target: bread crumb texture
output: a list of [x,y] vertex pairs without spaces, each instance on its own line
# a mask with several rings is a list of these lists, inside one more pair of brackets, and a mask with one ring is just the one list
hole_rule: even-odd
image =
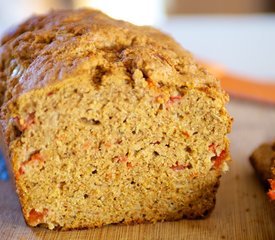
[[108,224],[119,223],[125,224],[171,220],[203,218],[213,209],[220,176],[227,167],[226,163],[229,158],[229,145],[226,135],[231,129],[231,119],[225,108],[228,97],[221,88],[219,82],[203,68],[195,63],[191,55],[183,49],[170,37],[151,27],[139,27],[126,22],[111,19],[101,12],[90,9],[54,11],[46,15],[32,17],[2,38],[0,53],[0,85],[1,121],[25,221],[31,226],[44,226],[50,229],[74,229],[96,227]]

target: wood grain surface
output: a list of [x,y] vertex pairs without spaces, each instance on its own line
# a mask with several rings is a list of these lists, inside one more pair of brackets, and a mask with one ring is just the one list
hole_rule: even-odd
[[275,209],[266,197],[263,189],[255,175],[248,161],[248,156],[255,147],[262,142],[269,141],[275,138],[275,106],[270,106],[234,100],[229,105],[229,109],[235,120],[232,133],[230,136],[232,142],[231,147],[233,161],[231,163],[229,172],[223,176],[217,196],[217,202],[216,207],[210,217],[204,220],[184,220],[176,222],[169,222],[153,224],[147,224],[127,226],[116,225],[95,229],[77,231],[61,232],[47,230],[39,228],[30,228],[26,226],[22,216],[16,194],[10,182],[0,182],[0,240],[13,239],[27,240],[30,239],[52,239],[56,240],[67,239],[152,239],[160,240],[163,239],[191,239],[256,239],[271,240],[275,239]]

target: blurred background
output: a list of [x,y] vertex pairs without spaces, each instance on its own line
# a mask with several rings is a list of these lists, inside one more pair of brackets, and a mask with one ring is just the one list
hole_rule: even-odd
[[[126,20],[139,25],[153,25],[172,35],[179,42],[201,59],[225,65],[228,69],[234,72],[246,75],[251,75],[262,79],[262,81],[270,82],[275,76],[275,48],[273,47],[275,40],[275,0],[233,0],[229,1],[215,0],[105,0],[10,0],[8,1],[1,1],[0,16],[0,36],[9,27],[20,22],[33,14],[39,14],[47,12],[52,9],[68,8],[91,7],[100,9],[111,16],[115,18]],[[272,58],[272,61],[264,61],[268,58]],[[251,61],[247,61],[248,57]]]
[[195,14],[193,13],[202,14],[216,13],[223,14],[235,14],[252,13],[269,12],[273,12],[275,9],[275,0],[232,0],[228,1],[214,0],[171,0],[167,2],[167,14],[179,14],[186,13]]
[[165,16],[169,16],[187,14],[240,14],[271,13],[275,11],[275,0],[233,0],[229,1],[215,0],[130,0],[132,1],[126,0],[10,0],[8,1],[1,1],[0,16],[0,22],[6,24],[16,23],[34,13],[44,13],[52,9],[88,7],[92,7],[100,9],[113,17],[133,22],[133,23],[142,25],[147,24],[151,25],[159,23]]

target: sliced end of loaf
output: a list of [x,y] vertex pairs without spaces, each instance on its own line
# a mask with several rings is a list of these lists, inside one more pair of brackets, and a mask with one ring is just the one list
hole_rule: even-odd
[[117,75],[105,76],[96,87],[89,78],[74,79],[65,85],[58,85],[30,92],[19,98],[10,121],[11,155],[17,186],[26,222],[32,226],[42,224],[51,229],[55,228],[68,229],[100,226],[113,223],[152,222],[185,218],[198,218],[206,216],[215,205],[215,195],[221,173],[229,157],[227,134],[230,121],[221,100],[212,96],[203,89],[190,89],[185,86],[162,86],[154,85],[153,80],[144,78],[137,69],[132,79],[126,76]]

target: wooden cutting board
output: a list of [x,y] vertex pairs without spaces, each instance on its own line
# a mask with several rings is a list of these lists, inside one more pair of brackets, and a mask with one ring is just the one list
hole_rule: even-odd
[[271,240],[275,239],[275,207],[267,199],[263,189],[259,183],[248,161],[248,156],[255,147],[262,142],[275,139],[275,106],[257,105],[248,102],[244,102],[233,100],[229,105],[229,109],[235,120],[233,127],[233,131],[230,136],[232,144],[231,148],[233,160],[230,167],[230,171],[223,176],[217,196],[217,204],[215,209],[210,217],[204,220],[184,220],[176,222],[171,222],[125,226],[114,225],[96,229],[76,231],[62,232],[53,231],[37,228],[30,228],[26,226],[21,213],[16,194],[14,192],[10,182],[0,182],[0,240],[13,239],[27,240],[30,239],[106,239],[150,239],[163,240],[175,239],[179,240],[184,239],[240,239],[251,240],[256,239]]

